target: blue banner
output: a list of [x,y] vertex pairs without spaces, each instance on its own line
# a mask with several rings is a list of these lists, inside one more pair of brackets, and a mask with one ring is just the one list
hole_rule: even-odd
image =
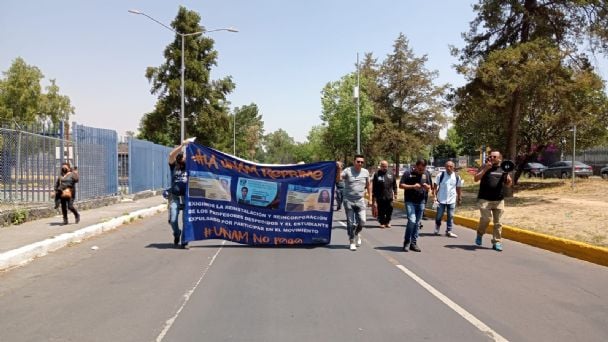
[[186,149],[186,167],[188,174],[188,184],[185,199],[183,241],[187,242],[195,240],[222,239],[250,245],[288,245],[325,244],[330,243],[333,211],[333,200],[336,171],[335,162],[323,162],[293,165],[277,165],[257,164],[243,160],[210,148],[190,143]]

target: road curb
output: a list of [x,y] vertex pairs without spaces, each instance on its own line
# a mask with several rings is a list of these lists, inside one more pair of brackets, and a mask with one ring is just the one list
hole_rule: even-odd
[[[502,235],[504,238],[572,257],[604,266],[608,266],[608,248],[600,247],[577,241],[552,236],[527,230],[521,228],[504,225],[502,227]],[[479,221],[476,219],[454,215],[454,223],[477,231]],[[435,218],[436,211],[431,209],[425,209],[425,216]],[[404,210],[404,204],[400,202],[395,202],[394,206]],[[491,234],[493,229],[493,223],[490,223],[486,231]]]
[[151,216],[159,212],[167,210],[167,205],[163,204],[156,206],[138,210],[131,213],[114,218],[108,221],[88,226],[73,232],[63,234],[41,241],[37,242],[6,252],[0,254],[0,271],[24,265],[36,258],[44,256],[51,252],[58,250],[70,244],[79,243],[87,239],[105,232],[113,230],[124,224],[136,219]]

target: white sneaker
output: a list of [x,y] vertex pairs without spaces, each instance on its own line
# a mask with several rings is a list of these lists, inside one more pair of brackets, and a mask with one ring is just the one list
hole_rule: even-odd
[[350,245],[350,250],[352,251],[356,251],[357,249],[357,248],[354,242],[351,242]]
[[356,244],[357,248],[359,246],[361,246],[362,242],[361,237],[358,235],[356,235]]
[[456,234],[451,232],[447,232],[446,235],[448,237],[452,238],[456,238],[459,236],[457,235]]

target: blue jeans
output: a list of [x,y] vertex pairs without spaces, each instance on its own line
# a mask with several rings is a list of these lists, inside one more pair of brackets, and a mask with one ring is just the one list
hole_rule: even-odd
[[425,206],[425,202],[419,203],[407,202],[405,203],[407,218],[408,220],[405,232],[404,240],[409,242],[412,244],[416,244],[417,238],[418,238],[419,224],[423,214]]
[[441,225],[442,218],[444,211],[447,212],[447,219],[446,223],[447,227],[446,233],[451,231],[453,226],[453,220],[456,203],[448,204],[443,204],[439,203],[437,207],[436,220],[436,231],[439,231],[439,229]]
[[179,227],[179,211],[184,209],[178,196],[171,195],[169,205],[169,222],[173,231],[173,236],[179,239],[181,235],[181,231]]
[[355,235],[359,234],[363,227],[366,221],[366,204],[364,198],[356,202],[351,202],[347,200],[343,201],[347,222],[347,232],[350,240],[354,239]]

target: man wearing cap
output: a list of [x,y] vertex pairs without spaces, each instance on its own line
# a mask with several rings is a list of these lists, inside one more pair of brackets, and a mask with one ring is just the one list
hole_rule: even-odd
[[478,205],[480,212],[480,216],[475,245],[482,246],[482,235],[483,237],[491,218],[494,225],[493,229],[492,248],[497,251],[502,251],[501,235],[502,225],[500,221],[504,211],[504,197],[503,188],[512,186],[512,180],[509,174],[501,169],[500,166],[502,159],[502,154],[498,151],[492,150],[484,165],[474,177],[475,182],[481,181],[478,194]]
[[[182,151],[183,147],[190,142],[186,139],[182,144],[178,146],[169,153],[168,161],[171,174],[171,186],[169,189],[169,222],[172,228],[174,239],[173,241],[175,246],[179,246],[182,235],[182,232],[179,227],[179,211],[184,209],[184,199],[187,181],[187,175],[185,162],[186,160]],[[181,248],[186,249],[188,248],[187,243],[181,241]]]

